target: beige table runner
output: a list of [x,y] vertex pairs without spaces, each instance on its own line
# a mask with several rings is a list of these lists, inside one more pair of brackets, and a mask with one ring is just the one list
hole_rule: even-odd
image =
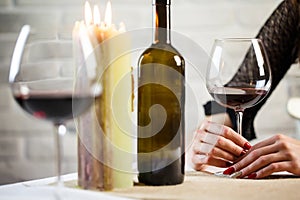
[[267,199],[276,200],[300,200],[300,178],[296,178],[292,176],[284,176],[271,177],[267,179],[247,180],[249,179],[232,179],[216,177],[213,175],[201,172],[187,172],[184,183],[179,185],[171,186],[161,186],[157,187],[149,186],[137,186],[127,189],[119,189],[109,193],[120,196],[141,199],[173,200],[182,199],[197,199],[201,200],[204,199],[215,200],[213,199],[222,200],[269,200]]

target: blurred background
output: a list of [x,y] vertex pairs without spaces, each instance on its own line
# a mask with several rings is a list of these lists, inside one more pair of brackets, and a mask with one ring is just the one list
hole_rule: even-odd
[[[3,184],[51,176],[55,176],[54,163],[55,159],[54,152],[54,143],[52,126],[48,123],[34,119],[19,108],[12,98],[8,85],[8,73],[12,54],[16,39],[23,24],[31,24],[34,28],[52,31],[57,30],[71,34],[75,21],[83,19],[84,0],[0,0],[0,122],[0,184]],[[267,18],[282,0],[172,0],[172,29],[192,39],[208,53],[213,43],[214,38],[225,37],[254,37]],[[259,113],[256,119],[255,124],[259,139],[267,137],[271,134],[280,133],[291,135],[296,132],[296,124],[294,119],[289,116],[286,110],[287,96],[287,81],[283,80],[268,102]],[[127,31],[145,27],[152,27],[152,15],[151,0],[111,0],[113,12],[113,22],[117,24],[121,21],[125,23]],[[76,132],[71,121],[69,126],[69,133],[65,136],[63,173],[77,172],[77,147]],[[204,103],[210,98],[203,88],[196,91],[200,103]],[[103,12],[107,0],[90,0],[92,4],[97,3]],[[190,79],[190,83],[199,89],[199,80]],[[192,113],[188,116],[196,115],[203,119],[203,113],[201,109],[199,113]],[[191,129],[187,133],[187,139],[191,139]],[[192,104],[186,111],[193,112]]]

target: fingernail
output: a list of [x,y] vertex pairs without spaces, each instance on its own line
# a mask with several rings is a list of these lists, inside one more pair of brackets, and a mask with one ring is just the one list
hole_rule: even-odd
[[246,178],[250,179],[254,179],[258,176],[257,175],[256,173],[253,173],[251,174]]
[[245,150],[250,150],[252,146],[251,145],[249,142],[246,142],[243,147]]
[[240,156],[242,156],[246,154],[246,151],[244,149],[240,154]]
[[236,172],[230,175],[230,178],[237,178],[242,175],[242,171],[237,171],[239,172]]
[[235,171],[234,167],[230,167],[226,169],[223,173],[225,175],[230,175],[235,172]]

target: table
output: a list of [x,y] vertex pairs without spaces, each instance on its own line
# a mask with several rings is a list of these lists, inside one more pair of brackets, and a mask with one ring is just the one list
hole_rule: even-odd
[[[99,199],[114,200],[138,199],[145,200],[151,199],[156,200],[199,199],[208,199],[212,200],[216,199],[221,200],[267,200],[265,199],[280,200],[285,199],[287,200],[300,199],[300,178],[289,175],[274,175],[266,179],[251,180],[245,179],[236,179],[220,178],[208,173],[200,172],[187,172],[184,183],[173,186],[162,186],[158,187],[150,186],[134,186],[133,188],[123,189],[118,189],[108,192],[88,191],[76,188],[76,174],[68,175],[68,179],[65,179],[66,186],[64,190],[65,194],[64,199],[76,199],[95,200]],[[56,179],[45,179],[43,180],[39,180],[2,186],[0,188],[0,199],[2,199],[4,193],[7,198],[10,190],[13,195],[13,191],[17,191],[25,187],[32,189],[47,185],[50,188],[54,189],[55,187],[48,185]]]

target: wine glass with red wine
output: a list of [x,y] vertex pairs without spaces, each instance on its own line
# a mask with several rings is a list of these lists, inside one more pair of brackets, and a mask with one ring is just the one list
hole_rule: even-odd
[[231,39],[219,39],[215,40],[212,50],[210,60],[208,66],[206,78],[206,85],[209,93],[215,100],[217,102],[223,106],[235,110],[237,118],[237,125],[238,133],[242,135],[242,119],[244,110],[257,104],[265,98],[271,87],[271,71],[267,55],[262,42],[260,39],[249,38],[233,38]]
[[74,67],[73,50],[72,40],[56,33],[48,33],[36,32],[30,29],[30,26],[24,25],[17,40],[12,59],[9,76],[9,80],[12,92],[14,98],[21,108],[31,115],[41,120],[45,120],[50,122],[54,125],[55,132],[57,160],[57,171],[58,185],[62,187],[63,183],[61,176],[62,170],[61,166],[63,154],[62,140],[66,130],[65,124],[67,121],[77,117],[90,108],[96,98],[100,97],[101,91],[101,85],[89,79],[88,74],[84,65],[80,68]]

